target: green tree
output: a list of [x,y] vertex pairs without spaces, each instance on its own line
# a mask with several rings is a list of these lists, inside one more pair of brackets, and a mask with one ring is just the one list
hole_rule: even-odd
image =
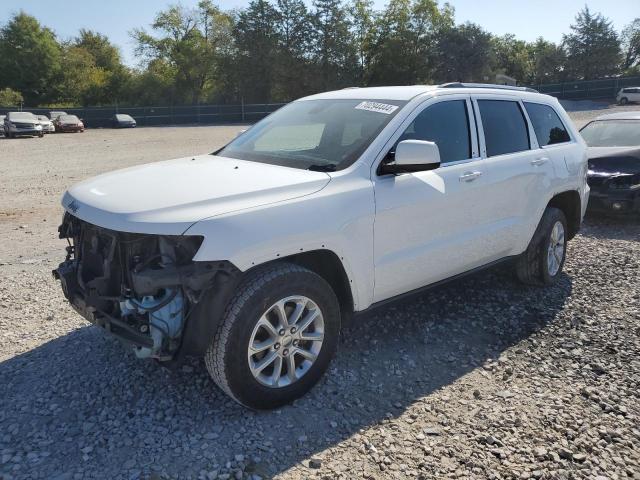
[[626,73],[640,73],[640,18],[636,18],[628,25],[623,29],[621,37],[622,39],[623,55],[622,70]]
[[52,31],[45,27],[41,26],[35,18],[21,11],[12,17],[10,21],[0,30],[0,87],[8,87],[21,92],[24,96],[25,101],[29,106],[52,100],[52,94],[55,90],[54,82],[60,70],[61,49]]
[[493,81],[495,61],[491,35],[476,24],[470,23],[443,29],[437,37],[437,58],[435,79],[438,83],[459,81],[464,82],[488,82]]
[[593,15],[587,6],[576,17],[575,24],[571,25],[572,32],[563,36],[563,42],[567,55],[567,67],[568,73],[572,78],[588,80],[611,75],[618,73],[620,64],[620,42],[617,34],[613,28],[611,22],[599,13]]
[[370,83],[380,85],[397,84],[404,85],[418,83],[429,83],[435,75],[438,58],[438,50],[436,45],[442,33],[450,30],[453,26],[453,11],[447,3],[439,10],[436,0],[391,0],[376,23],[377,38],[372,47],[372,58],[370,76]]
[[289,101],[307,94],[312,88],[313,70],[310,64],[310,52],[313,40],[313,30],[311,22],[311,16],[303,0],[277,0],[277,9],[276,34],[277,32],[276,65],[274,95],[277,100]]
[[532,63],[530,76],[527,81],[534,84],[560,82],[564,79],[565,74],[564,70],[566,61],[566,55],[562,47],[547,41],[540,37],[532,44],[529,47],[531,54],[531,63]]
[[357,51],[358,63],[358,79],[360,84],[365,83],[368,70],[370,66],[372,54],[372,46],[375,41],[375,29],[377,14],[373,9],[373,0],[353,0],[349,7],[350,21],[352,28],[352,35],[355,41]]
[[5,88],[0,91],[0,106],[4,106],[6,107],[13,106],[17,106],[22,104],[24,100],[21,93],[10,88]]
[[211,90],[216,73],[217,49],[219,40],[216,22],[224,15],[208,0],[202,0],[195,9],[187,9],[181,6],[172,6],[168,10],[158,13],[151,27],[161,36],[154,36],[141,29],[134,30],[132,36],[137,43],[136,52],[146,63],[156,60],[162,60],[171,67],[165,71],[174,75],[172,100],[178,103],[185,102],[194,104],[200,102]]
[[496,66],[495,64],[496,69],[505,74],[516,79],[520,83],[526,82],[531,77],[532,65],[531,51],[529,46],[525,41],[519,40],[512,34],[507,34],[500,37],[493,38]]
[[238,51],[237,69],[240,94],[244,101],[271,102],[274,84],[276,55],[278,49],[279,37],[277,27],[279,20],[279,13],[272,5],[265,0],[252,0],[247,9],[239,13],[234,31],[235,44]]
[[351,34],[348,12],[341,0],[314,0],[313,24],[315,33],[313,55],[318,68],[320,81],[317,88],[323,90],[352,86],[355,82],[357,66],[357,52]]

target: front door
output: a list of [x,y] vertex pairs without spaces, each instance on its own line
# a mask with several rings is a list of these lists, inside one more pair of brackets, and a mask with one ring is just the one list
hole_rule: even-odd
[[440,167],[432,171],[394,175],[373,175],[376,207],[374,234],[375,288],[373,301],[379,301],[458,274],[491,261],[496,253],[487,241],[489,236],[486,228],[491,218],[485,218],[489,209],[484,207],[488,186],[484,159],[480,158],[474,118],[470,98],[464,95],[448,95],[427,101],[424,106],[407,119],[399,134],[390,140],[388,149],[392,151],[398,142],[407,139],[433,140],[438,146],[442,162]]

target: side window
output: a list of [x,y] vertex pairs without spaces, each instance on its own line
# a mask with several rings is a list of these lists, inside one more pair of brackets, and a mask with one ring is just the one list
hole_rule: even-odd
[[540,147],[570,141],[570,137],[564,125],[553,108],[547,105],[525,102],[524,105],[531,121]]
[[523,114],[518,103],[514,101],[504,100],[478,100],[479,109],[483,127],[487,152],[487,156],[493,156],[529,150],[529,137],[527,125]]
[[405,131],[398,141],[413,139],[435,142],[438,147],[442,164],[471,158],[471,144],[468,114],[465,100],[452,100],[437,103],[428,107],[418,115]]

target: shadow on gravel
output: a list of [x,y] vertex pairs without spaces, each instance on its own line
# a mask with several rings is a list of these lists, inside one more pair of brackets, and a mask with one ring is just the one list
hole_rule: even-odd
[[640,215],[612,216],[590,213],[585,217],[585,221],[580,231],[580,235],[590,238],[603,239],[626,240],[633,237],[634,229],[637,236],[638,241],[640,241]]
[[456,380],[553,321],[572,291],[572,280],[565,274],[552,289],[528,288],[516,283],[507,269],[494,269],[450,284],[352,322],[345,328],[338,355],[329,373],[311,393],[293,405],[271,412],[251,412],[230,401],[210,380],[202,362],[195,361],[176,372],[170,373],[153,363],[138,361],[116,341],[106,337],[95,327],[84,327],[0,364],[0,451],[3,455],[0,470],[16,477],[68,478],[94,476],[98,478],[176,477],[187,478],[220,469],[233,473],[237,462],[244,464],[245,471],[268,477],[297,465],[319,451],[332,447],[363,429],[400,415],[407,407]]

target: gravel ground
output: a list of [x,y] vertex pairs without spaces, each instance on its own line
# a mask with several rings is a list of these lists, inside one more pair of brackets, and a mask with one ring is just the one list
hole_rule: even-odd
[[[198,359],[171,373],[154,363],[139,361],[116,341],[86,323],[68,307],[50,273],[63,256],[63,245],[54,232],[60,217],[59,196],[67,185],[96,173],[144,162],[207,152],[232,137],[242,126],[106,130],[0,142],[0,478],[82,479],[87,478],[216,478],[220,479],[265,478],[565,478],[640,478],[640,224],[629,221],[590,219],[568,249],[568,259],[560,282],[548,290],[520,286],[506,267],[484,272],[362,317],[346,327],[332,370],[310,394],[292,405],[273,412],[254,413],[235,404],[216,388]],[[574,118],[581,123],[602,112],[580,112]]]

